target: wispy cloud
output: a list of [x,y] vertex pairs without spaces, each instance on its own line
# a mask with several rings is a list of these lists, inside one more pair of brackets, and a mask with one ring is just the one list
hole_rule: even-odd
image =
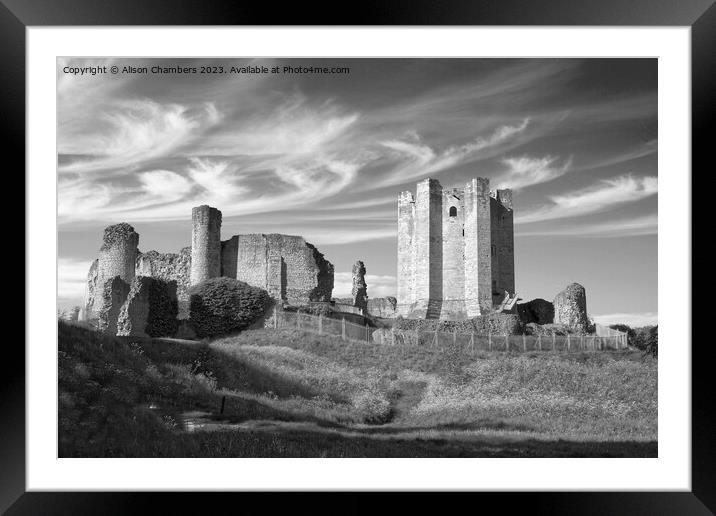
[[654,325],[658,325],[658,314],[655,312],[644,312],[640,313],[617,313],[598,315],[593,315],[594,322],[604,325],[621,324],[625,324],[633,328]]
[[127,167],[161,157],[173,152],[190,141],[199,137],[203,129],[216,123],[219,119],[219,115],[214,105],[209,103],[193,108],[177,104],[162,104],[148,99],[116,101],[100,116],[100,126],[83,134],[74,133],[67,136],[60,125],[58,144],[58,153],[69,155],[83,155],[87,157],[59,165],[59,173],[68,172],[93,171]]
[[526,129],[529,123],[529,118],[526,118],[516,125],[504,125],[497,128],[488,137],[479,137],[468,143],[458,146],[451,146],[438,153],[420,141],[391,140],[380,142],[382,146],[394,151],[399,163],[378,181],[370,184],[370,188],[375,188],[406,183],[412,181],[447,170],[459,164],[468,163],[478,158],[480,152],[488,148],[500,145]]
[[358,112],[348,110],[333,101],[327,101],[317,104],[311,103],[305,95],[295,93],[286,97],[276,98],[253,95],[255,104],[251,110],[243,109],[234,114],[234,118],[212,132],[211,137],[202,142],[191,150],[194,154],[221,156],[271,156],[292,157],[326,152],[361,116]]
[[577,225],[571,225],[567,227],[548,227],[537,229],[522,230],[518,229],[515,236],[563,236],[583,238],[607,238],[640,236],[657,234],[658,226],[657,214],[642,216],[598,223],[584,223]]
[[557,163],[558,157],[548,156],[537,158],[526,156],[512,158],[505,158],[501,160],[502,164],[509,168],[492,181],[496,188],[510,188],[514,190],[518,190],[530,186],[550,181],[563,175],[569,171],[573,160],[569,158],[561,164]]
[[616,206],[640,200],[657,194],[658,186],[656,177],[636,177],[628,174],[618,177],[604,180],[595,185],[579,191],[549,197],[550,205],[516,217],[516,223],[521,224],[579,216],[606,211]]
[[[374,298],[390,296],[395,296],[396,292],[396,277],[391,275],[378,275],[366,274],[365,279],[369,298]],[[350,297],[352,289],[352,272],[338,272],[334,274],[334,286],[333,297]]]
[[626,151],[583,165],[578,168],[581,170],[587,170],[594,169],[616,165],[654,154],[656,154],[658,149],[658,141],[654,139],[643,144],[626,150]]
[[79,304],[84,295],[87,275],[91,262],[86,260],[78,260],[66,258],[59,258],[57,271],[58,277],[58,298],[70,300]]

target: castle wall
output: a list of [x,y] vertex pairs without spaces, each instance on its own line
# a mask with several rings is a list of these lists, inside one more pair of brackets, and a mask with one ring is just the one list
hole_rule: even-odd
[[267,290],[270,296],[276,300],[285,301],[286,299],[287,275],[287,270],[286,265],[283,259],[280,255],[274,253],[269,255],[268,261],[267,280]]
[[465,219],[464,228],[465,262],[464,266],[465,278],[465,297],[466,313],[468,318],[487,313],[492,309],[491,283],[492,277],[490,201],[489,180],[482,178],[473,178],[466,186],[464,192]]
[[442,206],[442,309],[440,317],[446,319],[456,319],[465,317],[465,273],[464,216],[464,191],[460,189],[452,189],[443,191]]
[[83,310],[81,310],[79,320],[82,321],[90,321],[96,319],[97,315],[97,309],[95,305],[97,297],[98,287],[98,264],[99,260],[95,259],[92,263],[88,272],[85,289],[84,296]]
[[167,282],[176,282],[176,296],[178,300],[179,312],[179,318],[186,318],[189,313],[189,297],[191,264],[192,260],[191,253],[191,247],[185,247],[178,253],[160,253],[154,250],[144,253],[138,252],[136,263],[136,276],[147,276],[163,280]]
[[514,231],[512,201],[512,190],[498,190],[490,200],[491,206],[491,225],[490,229],[493,247],[492,252],[492,295],[494,304],[503,301],[505,290],[512,296],[515,292],[514,261]]
[[221,276],[225,277],[236,278],[237,271],[238,249],[238,236],[234,236],[229,239],[221,242]]
[[[427,311],[431,301],[439,303],[442,299],[442,188],[437,180],[427,179],[417,184],[415,208],[415,235],[414,296],[416,304],[412,309],[413,315],[419,317],[428,317]],[[437,310],[439,315],[439,306],[432,309]]]
[[269,289],[269,278],[273,277],[272,281],[275,285],[276,262],[270,268],[270,258],[281,257],[283,261],[282,271],[286,302],[297,305],[306,304],[310,301],[330,301],[333,288],[333,267],[314,246],[306,242],[302,237],[277,234],[250,234],[238,236],[238,251],[236,279],[260,288]]
[[129,285],[134,278],[139,236],[131,225],[124,223],[108,226],[104,231],[103,241],[98,258],[98,280],[97,285],[104,286],[107,280],[118,276]]
[[352,268],[352,286],[351,299],[352,305],[365,311],[367,308],[368,293],[367,295],[367,285],[365,281],[366,268],[363,262],[359,260],[354,265]]
[[205,205],[192,208],[192,260],[190,281],[192,286],[210,278],[221,276],[221,246],[220,233],[222,214],[218,209]]
[[266,278],[268,267],[268,244],[265,235],[260,234],[237,235],[237,265],[235,278],[257,287],[266,288]]
[[415,265],[415,248],[414,244],[415,228],[415,201],[411,192],[405,191],[400,193],[398,201],[398,232],[397,281],[397,298],[400,304],[398,310],[403,315],[407,315],[415,299],[414,285]]
[[99,251],[98,258],[92,263],[88,273],[84,299],[84,307],[81,320],[90,321],[96,320],[103,305],[103,294],[105,283],[118,275],[125,283],[129,284],[135,276],[135,263],[138,252],[137,248],[139,240],[139,236],[131,225],[124,223],[108,226],[104,231],[102,244]]

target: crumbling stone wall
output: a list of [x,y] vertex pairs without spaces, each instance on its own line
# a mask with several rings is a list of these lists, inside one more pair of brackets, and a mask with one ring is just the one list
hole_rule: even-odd
[[115,276],[104,283],[102,289],[102,295],[98,309],[98,326],[99,330],[108,335],[117,335],[118,327],[118,320],[121,309],[130,291],[130,285],[119,276]]
[[353,265],[352,272],[352,294],[351,301],[354,306],[360,308],[365,311],[367,308],[367,301],[368,297],[367,292],[367,285],[365,281],[366,268],[363,262],[359,260]]
[[192,258],[191,253],[191,247],[185,247],[178,253],[160,253],[154,250],[144,253],[138,253],[135,272],[136,276],[149,276],[169,282],[174,281],[176,285],[176,295],[179,306],[179,318],[188,318],[190,279]]
[[98,273],[98,259],[95,259],[92,263],[88,272],[87,277],[84,295],[84,305],[80,315],[80,321],[91,321],[97,318],[98,307],[95,306],[95,301],[97,297]]
[[524,327],[516,314],[496,313],[492,313],[461,320],[412,319],[397,319],[394,324],[395,329],[410,330],[450,332],[454,331],[468,333],[473,332],[477,335],[515,335],[522,334]]
[[162,279],[145,276],[137,276],[133,281],[126,300],[120,310],[117,322],[117,335],[130,336],[167,337],[176,334],[179,322],[177,318],[178,310],[176,281],[166,281]]
[[131,225],[124,223],[109,226],[104,230],[103,241],[99,251],[98,264],[98,276],[97,285],[104,285],[108,280],[118,276],[129,285],[134,278],[139,237]]
[[236,278],[237,270],[238,248],[238,236],[234,236],[229,239],[221,242],[221,276],[224,277]]
[[286,264],[281,255],[275,254],[269,255],[267,267],[267,290],[272,299],[283,302],[286,301],[287,271]]
[[381,298],[368,298],[367,303],[367,311],[369,315],[382,318],[395,318],[399,315],[397,308],[397,299],[394,297],[383,297]]
[[415,200],[411,191],[405,191],[400,193],[398,201],[398,229],[397,244],[398,248],[397,265],[397,295],[400,302],[400,310],[402,315],[406,316],[415,301],[415,291],[414,287],[415,277]]
[[220,241],[221,211],[205,205],[192,209],[192,247],[186,247],[178,253],[160,253],[156,251],[141,253],[137,250],[139,236],[129,224],[123,224],[107,227],[99,258],[91,265],[88,275],[83,314],[83,319],[91,319],[105,303],[99,299],[103,294],[103,286],[107,279],[118,276],[129,285],[136,276],[146,276],[177,283],[176,295],[181,319],[189,316],[190,288],[197,282],[223,275],[272,292],[274,298],[299,306],[312,301],[330,301],[334,283],[334,267],[315,247],[301,237],[277,234],[259,234],[237,235],[224,242]]
[[250,285],[268,290],[269,284],[270,270],[277,270],[269,265],[270,257],[279,256],[283,259],[282,273],[285,277],[285,298],[288,303],[295,305],[303,305],[311,301],[330,301],[334,282],[334,268],[315,247],[301,237],[278,234],[247,234],[238,236],[237,279]]
[[586,304],[586,291],[584,287],[577,283],[572,283],[557,295],[554,300],[554,323],[563,325],[578,333],[587,333],[590,323],[588,318]]
[[93,261],[88,272],[84,298],[82,320],[93,321],[99,317],[99,311],[103,309],[104,304],[102,299],[104,286],[108,280],[118,276],[129,285],[135,276],[135,266],[139,236],[131,225],[124,223],[108,226],[104,231],[102,244],[99,251],[98,259]]
[[207,279],[221,276],[221,243],[220,232],[222,220],[222,214],[218,209],[205,205],[192,208],[192,257],[190,283],[195,285]]
[[512,199],[512,191],[508,189],[499,189],[491,194],[490,205],[490,230],[491,234],[492,298],[493,304],[498,304],[502,302],[506,292],[513,296],[515,292],[514,265],[514,229]]

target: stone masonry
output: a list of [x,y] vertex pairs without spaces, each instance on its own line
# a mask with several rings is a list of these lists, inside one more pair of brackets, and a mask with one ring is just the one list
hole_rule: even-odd
[[119,276],[115,276],[104,283],[101,290],[101,297],[98,303],[98,327],[100,331],[109,335],[116,335],[118,328],[118,320],[121,309],[130,291],[130,285]]
[[220,232],[222,220],[222,213],[217,209],[207,205],[203,205],[192,209],[192,257],[190,281],[191,285],[195,285],[207,279],[221,276],[221,243]]
[[221,211],[205,205],[192,209],[192,246],[184,248],[178,253],[138,252],[137,247],[139,236],[128,223],[107,227],[99,258],[93,262],[88,273],[83,314],[83,320],[94,320],[104,305],[102,299],[104,282],[108,274],[120,277],[128,286],[136,276],[145,276],[175,283],[180,318],[188,317],[189,287],[206,279],[221,276],[233,278],[268,291],[274,299],[297,306],[305,305],[313,301],[330,301],[334,284],[334,267],[317,248],[299,236],[276,234],[249,234],[237,235],[221,242]]
[[418,183],[415,197],[408,191],[400,193],[398,201],[398,312],[405,317],[421,318],[461,319],[487,314],[503,299],[505,292],[515,295],[514,264],[513,209],[511,190],[499,190],[490,193],[488,179],[474,178],[462,188],[444,189],[436,179],[426,179]]
[[366,269],[364,263],[361,261],[357,261],[352,268],[352,299],[351,299],[353,306],[360,308],[365,312],[367,308],[368,295],[367,294],[367,286],[365,280]]
[[[333,288],[334,276],[333,265],[312,245],[299,236],[276,234],[246,234],[237,236],[236,279],[266,290],[281,291],[284,301],[297,306],[304,305],[312,301],[330,301]],[[280,267],[276,257],[281,257]]]
[[160,253],[154,250],[144,253],[138,252],[135,272],[136,276],[147,276],[161,279],[168,282],[172,281],[176,282],[176,295],[179,306],[179,318],[188,318],[191,260],[191,247],[185,247],[178,253]]
[[121,336],[168,337],[173,336],[178,328],[177,285],[175,281],[166,281],[162,279],[145,276],[137,276],[133,281],[126,300],[122,306],[118,317],[116,334]]
[[99,310],[103,309],[103,305],[99,299],[103,294],[103,289],[107,282],[115,277],[120,277],[125,283],[130,284],[135,276],[136,258],[137,259],[139,236],[127,222],[109,226],[104,230],[103,241],[99,251],[98,259],[92,264],[88,273],[87,285],[85,295],[85,301],[84,320],[95,320],[99,315]]
[[557,294],[553,302],[554,308],[554,323],[563,325],[578,333],[587,333],[590,323],[587,313],[586,302],[586,291],[584,287],[577,283],[571,283],[564,290]]

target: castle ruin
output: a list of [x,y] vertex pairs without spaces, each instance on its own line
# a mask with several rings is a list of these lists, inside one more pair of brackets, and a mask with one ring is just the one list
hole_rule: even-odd
[[463,319],[490,313],[499,305],[515,295],[513,211],[511,189],[490,191],[488,178],[473,178],[462,188],[444,189],[437,180],[428,178],[418,183],[415,197],[411,191],[400,192],[398,203],[398,222],[397,305],[398,313],[406,317],[415,318]]
[[[82,320],[96,320],[102,310],[110,316],[107,327],[115,328],[120,305],[126,300],[119,299],[111,282],[117,276],[127,288],[122,290],[124,299],[135,277],[151,277],[174,285],[180,319],[188,316],[190,287],[210,278],[222,276],[236,279],[265,290],[278,302],[301,306],[314,301],[327,302],[331,300],[334,281],[334,267],[315,247],[299,236],[276,234],[251,234],[235,235],[225,241],[221,240],[222,213],[217,209],[206,205],[192,208],[192,245],[176,253],[140,252],[138,248],[139,236],[130,225],[125,223],[109,226],[105,231],[98,259],[93,262],[88,273]],[[109,313],[106,298],[112,300],[113,311]]]

